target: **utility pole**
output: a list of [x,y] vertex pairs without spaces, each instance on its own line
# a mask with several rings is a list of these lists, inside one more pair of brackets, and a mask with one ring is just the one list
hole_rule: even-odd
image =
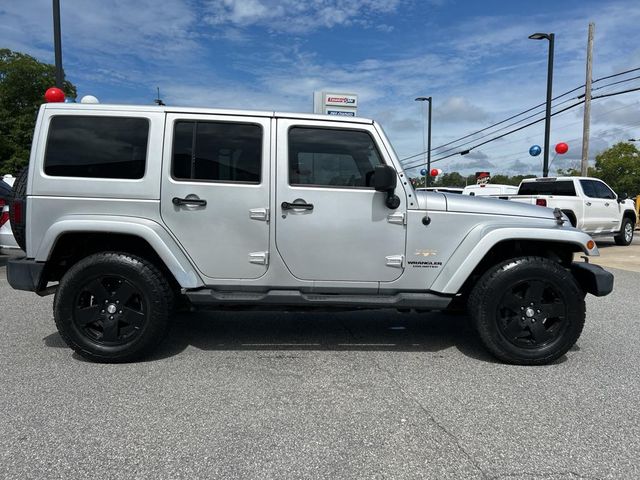
[[54,38],[55,62],[55,70],[56,86],[61,89],[63,88],[64,75],[62,65],[61,29],[60,26],[60,0],[53,0],[53,16]]
[[587,57],[586,62],[585,98],[584,108],[583,131],[582,148],[581,171],[581,176],[588,176],[588,155],[589,147],[590,125],[591,98],[592,76],[592,63],[593,43],[595,24],[591,22],[588,29]]

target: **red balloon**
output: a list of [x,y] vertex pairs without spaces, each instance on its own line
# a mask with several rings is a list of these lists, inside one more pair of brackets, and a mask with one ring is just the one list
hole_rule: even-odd
[[556,144],[555,149],[556,153],[559,154],[564,154],[568,152],[569,148],[568,144],[563,142],[559,142],[561,143]]
[[65,96],[64,92],[60,89],[56,87],[52,87],[47,89],[44,96],[46,101],[50,103],[63,102],[65,101]]
[[438,169],[434,169],[436,168],[432,169],[431,168],[430,174],[433,178],[434,177],[438,176],[439,172]]

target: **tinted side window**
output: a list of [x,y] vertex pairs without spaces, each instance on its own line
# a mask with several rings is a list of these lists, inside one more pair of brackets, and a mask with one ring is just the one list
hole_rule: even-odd
[[545,181],[539,182],[528,182],[522,183],[518,191],[518,195],[544,195],[567,196],[576,196],[575,186],[573,181]]
[[372,138],[367,132],[352,130],[324,129],[318,128],[295,127],[289,130],[289,181],[291,185],[351,187],[367,187],[372,188],[372,178],[375,166],[382,163],[381,158]]
[[44,170],[47,175],[58,176],[101,178],[141,179],[145,172],[149,127],[149,120],[142,118],[90,116],[56,116],[51,119],[44,162]]
[[174,127],[174,136],[172,173],[174,178],[186,180],[255,183],[260,183],[261,175],[262,151],[262,129],[259,125],[235,123],[200,121],[177,121]]
[[608,186],[603,183],[598,181],[593,181],[596,191],[598,198],[607,199],[614,199],[617,197],[612,190]]
[[580,180],[580,183],[585,195],[591,198],[598,198],[598,196],[595,185],[595,182],[591,180]]

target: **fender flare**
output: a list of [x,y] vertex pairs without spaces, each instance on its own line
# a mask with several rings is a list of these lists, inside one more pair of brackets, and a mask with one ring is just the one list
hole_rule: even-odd
[[521,227],[493,225],[479,225],[470,231],[448,260],[430,288],[431,291],[446,294],[457,294],[467,279],[489,251],[500,242],[512,240],[555,242],[571,244],[587,255],[594,256],[600,255],[596,246],[590,251],[585,244],[592,239],[589,235],[576,229],[563,227],[553,230],[546,227]]
[[110,216],[69,215],[61,217],[47,230],[39,246],[36,251],[35,260],[39,262],[47,261],[57,241],[62,235],[72,232],[99,232],[132,235],[142,238],[151,246],[175,278],[179,285],[183,288],[196,288],[204,286],[204,282],[178,244],[168,232],[158,223],[149,219],[132,217]]

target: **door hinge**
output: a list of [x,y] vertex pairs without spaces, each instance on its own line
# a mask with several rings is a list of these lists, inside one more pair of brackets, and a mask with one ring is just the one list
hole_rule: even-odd
[[405,256],[403,255],[392,255],[390,256],[386,256],[386,265],[391,267],[400,268],[404,268],[404,262]]
[[248,257],[249,259],[249,263],[261,265],[268,265],[269,258],[269,254],[266,250],[262,252],[251,252]]
[[269,222],[270,216],[269,208],[253,208],[255,209],[250,209],[250,218],[253,219],[262,221]]
[[406,225],[406,213],[402,212],[398,212],[387,215],[387,219],[388,223],[390,223],[402,225]]

